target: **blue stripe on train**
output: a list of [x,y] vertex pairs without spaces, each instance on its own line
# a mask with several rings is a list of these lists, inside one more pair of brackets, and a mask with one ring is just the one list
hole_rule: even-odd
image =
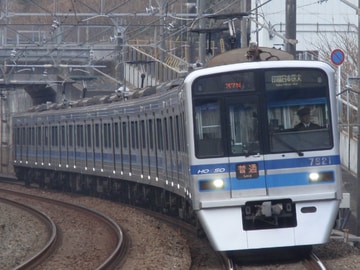
[[210,174],[231,172],[235,172],[235,168],[237,164],[256,163],[258,164],[258,168],[260,171],[265,169],[269,170],[282,169],[297,168],[326,166],[333,165],[340,165],[340,155],[334,155],[332,156],[320,156],[312,157],[298,158],[275,160],[257,161],[247,162],[225,163],[217,164],[213,164],[193,165],[190,167],[191,175],[203,175]]

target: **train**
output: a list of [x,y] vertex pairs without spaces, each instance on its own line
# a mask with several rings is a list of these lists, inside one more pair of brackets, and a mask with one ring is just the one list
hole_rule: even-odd
[[[109,198],[127,203],[144,205],[156,211],[161,211],[194,223],[204,231],[215,251],[232,251],[282,247],[307,246],[326,243],[335,224],[342,195],[334,72],[330,65],[320,61],[283,60],[274,53],[264,59],[260,57],[266,49],[256,51],[237,52],[245,61],[234,60],[236,50],[232,51],[228,63],[222,63],[226,58],[222,56],[205,67],[193,70],[179,79],[131,92],[84,99],[64,104],[45,104],[12,116],[13,150],[13,165],[18,179],[34,182],[45,188],[58,188],[64,191],[76,192]],[[317,128],[301,129],[295,128],[302,116],[304,111]]]

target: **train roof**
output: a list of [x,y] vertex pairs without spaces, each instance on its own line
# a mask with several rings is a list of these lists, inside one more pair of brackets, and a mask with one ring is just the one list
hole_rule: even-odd
[[255,47],[251,48],[243,48],[231,50],[224,53],[216,56],[211,59],[207,62],[206,67],[211,67],[239,63],[259,61],[267,61],[290,60],[294,60],[294,57],[290,54],[284,51],[277,49],[273,48],[259,47]]
[[146,87],[142,89],[136,89],[132,91],[115,92],[110,95],[95,96],[87,98],[83,98],[75,101],[66,101],[59,103],[53,103],[49,102],[38,105],[30,108],[27,112],[36,112],[53,111],[85,107],[96,105],[107,104],[129,100],[133,100],[151,96],[162,93],[165,93],[182,85],[184,78],[180,78],[156,86],[152,86]]

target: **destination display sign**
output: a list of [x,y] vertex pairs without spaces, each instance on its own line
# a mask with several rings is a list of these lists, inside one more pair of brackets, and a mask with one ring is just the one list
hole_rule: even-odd
[[242,89],[243,87],[243,83],[239,81],[240,82],[225,82],[225,88],[228,89]]
[[290,74],[288,75],[275,75],[271,77],[272,84],[276,86],[285,86],[298,85],[302,83],[302,74]]
[[193,84],[192,89],[193,95],[201,95],[213,93],[219,93],[231,91],[242,91],[242,92],[255,90],[255,73],[252,71],[238,71],[234,72],[229,72],[204,76],[196,79]]
[[326,73],[321,70],[317,69],[308,68],[308,69],[289,68],[287,69],[280,69],[270,70],[265,72],[265,80],[266,90],[275,90],[285,88],[306,88],[313,87],[326,86],[327,82],[327,78]]
[[258,178],[259,176],[258,164],[256,163],[241,163],[236,165],[236,175],[237,179],[247,179]]

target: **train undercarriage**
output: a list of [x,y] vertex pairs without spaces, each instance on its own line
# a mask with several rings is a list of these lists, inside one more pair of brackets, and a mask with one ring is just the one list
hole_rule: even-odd
[[163,213],[171,216],[178,217],[183,220],[192,224],[196,224],[196,216],[191,206],[191,203],[178,195],[164,189],[141,183],[137,183],[119,179],[83,174],[75,172],[67,172],[21,167],[15,167],[16,176],[19,181],[23,181],[27,186],[36,185],[43,189],[54,190],[64,192],[79,194],[106,199],[117,202],[150,209],[154,211]]

